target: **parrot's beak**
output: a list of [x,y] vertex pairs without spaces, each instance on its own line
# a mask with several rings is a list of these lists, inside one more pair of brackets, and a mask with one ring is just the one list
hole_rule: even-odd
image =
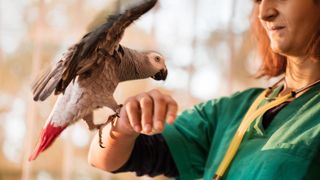
[[158,81],[161,80],[166,80],[168,73],[167,69],[163,69],[161,70],[153,76],[151,77],[154,79]]

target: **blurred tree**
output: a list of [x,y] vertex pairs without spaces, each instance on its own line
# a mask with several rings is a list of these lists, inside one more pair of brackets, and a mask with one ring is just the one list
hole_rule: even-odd
[[231,9],[231,14],[228,25],[228,42],[230,55],[229,58],[229,69],[228,82],[228,91],[230,94],[233,90],[234,72],[234,65],[236,50],[236,37],[233,28],[234,23],[233,23],[235,15],[236,7],[236,0],[232,0]]
[[199,6],[198,5],[199,1],[197,0],[193,0],[193,26],[192,33],[193,33],[191,45],[192,47],[191,59],[191,63],[189,65],[185,70],[189,73],[188,87],[188,91],[189,103],[187,104],[191,103],[191,96],[192,98],[191,91],[191,79],[192,79],[194,75],[195,63],[196,57],[196,53],[198,46],[197,28],[198,9]]
[[89,24],[88,26],[87,24],[87,28],[86,28],[88,32],[93,30],[98,26],[104,23],[105,22],[107,17],[115,12],[116,12],[116,8],[115,8],[116,3],[114,1],[110,7],[109,5],[104,8],[105,9],[101,11],[97,13],[97,14],[94,18]]
[[[35,141],[53,104],[54,98],[50,98],[47,102],[34,104],[31,100],[30,91],[31,82],[39,70],[51,63],[53,59],[61,57],[62,51],[66,51],[67,47],[81,38],[83,34],[104,22],[107,16],[121,10],[138,1],[126,0],[108,0],[104,4],[100,2],[100,7],[94,6],[95,1],[85,0],[72,0],[68,1],[60,0],[34,0],[28,2],[26,7],[19,13],[23,14],[24,21],[27,28],[24,39],[15,52],[11,54],[5,54],[0,47],[0,93],[8,94],[12,97],[22,98],[27,105],[28,119],[27,138],[32,137],[32,141]],[[235,85],[229,89],[238,89],[238,84],[244,85],[250,83],[247,77],[251,75],[247,68],[247,63],[252,55],[253,44],[250,38],[250,32],[236,33],[233,20],[234,12],[237,6],[233,0],[232,14],[227,27],[213,31],[204,44],[198,32],[198,38],[195,31],[201,31],[200,11],[201,4],[210,2],[197,0],[189,1],[179,0],[183,3],[191,5],[191,9],[185,8],[176,8],[175,12],[186,10],[194,15],[191,19],[193,39],[183,39],[183,42],[192,47],[192,63],[182,67],[189,76],[189,81],[194,75],[194,70],[199,70],[197,64],[202,63],[201,67],[215,65],[221,67],[218,72],[224,73],[226,77],[233,77],[229,81]],[[48,149],[44,156],[31,164],[33,168],[25,164],[23,179],[35,179],[43,177],[55,179],[140,179],[132,173],[114,176],[90,167],[87,163],[86,156],[88,146],[80,147],[75,146],[72,140],[73,134],[72,129],[63,139],[55,144],[55,148]],[[129,28],[123,42],[142,49],[164,45],[155,43],[154,37],[140,28],[133,27]],[[21,179],[21,169],[20,164],[12,163],[1,153],[0,158],[0,179]],[[192,97],[189,83],[189,88],[164,90],[168,93],[173,94],[183,108],[189,107],[200,100]],[[143,81],[122,84],[128,91],[118,92],[120,102],[126,97],[154,87]],[[151,32],[155,35],[154,31],[161,32],[159,25],[163,26],[164,16],[162,9],[155,8],[159,13],[152,18],[158,17],[154,20]],[[168,26],[170,30],[179,32],[183,24],[179,18]],[[26,150],[24,164],[29,154],[30,146],[34,147],[33,142],[27,141],[25,145]],[[173,46],[161,47],[161,51],[166,48],[171,52],[177,45],[172,42]],[[203,52],[208,53],[208,59],[198,55]],[[0,107],[0,116],[5,114],[5,108]],[[227,49],[226,55],[220,51],[221,46]],[[98,117],[105,118],[106,114],[104,110]],[[176,5],[173,1],[167,0],[169,6]],[[167,41],[182,40],[168,37]],[[41,105],[41,110],[33,112],[36,107]],[[4,137],[0,132],[0,144]],[[173,65],[172,70],[180,68]],[[159,1],[165,5],[166,1]],[[2,27],[0,21],[0,33]],[[176,35],[176,38],[184,37]],[[10,101],[6,107],[10,107]],[[166,179],[160,177],[156,179]]]
[[97,14],[91,22],[87,26],[87,30],[88,32],[93,30],[94,29],[98,26],[104,23],[108,17],[109,15],[117,13],[123,11],[124,7],[127,7],[131,1],[132,4],[132,1],[130,0],[112,0],[111,3],[107,4],[103,10],[97,13]]
[[[228,78],[232,83],[234,85],[238,84],[242,84],[241,86],[247,87],[251,85],[257,81],[251,78],[252,81],[248,81],[248,77],[254,77],[254,74],[252,74],[252,69],[250,72],[247,66],[255,47],[254,48],[254,43],[252,39],[252,34],[249,29],[239,34],[232,32],[222,30],[216,30],[212,32],[210,36],[207,40],[207,46],[208,52],[212,57],[216,57],[218,47],[226,43],[228,44],[230,55],[229,53],[227,57],[233,62],[226,64],[224,59],[212,60],[219,66],[226,70],[222,72],[230,72],[224,75],[232,78]],[[237,88],[228,87],[229,91]],[[234,36],[231,38],[228,36]]]
[[[28,106],[27,107],[27,133],[25,143],[25,152],[23,160],[22,169],[22,180],[27,180],[32,179],[32,165],[28,160],[29,154],[31,154],[32,150],[33,141],[34,137],[35,121],[37,115],[36,114],[36,108],[35,104],[30,97],[27,101]],[[34,43],[34,47],[32,55],[31,77],[35,77],[39,73],[40,65],[40,61],[42,57],[42,50],[43,36],[44,18],[46,13],[45,4],[44,0],[39,0],[38,3],[38,14],[37,21],[35,27],[35,34],[36,34]]]
[[[4,60],[4,54],[2,48],[2,12],[0,12],[0,68],[1,68],[3,60]],[[0,8],[2,8],[2,0],[0,0]],[[1,70],[0,72],[1,74]]]
[[6,107],[0,107],[0,115],[4,114],[4,113],[8,112],[8,108]]

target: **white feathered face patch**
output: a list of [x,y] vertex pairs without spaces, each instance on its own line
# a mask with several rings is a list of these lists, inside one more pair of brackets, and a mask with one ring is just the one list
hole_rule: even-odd
[[155,67],[160,70],[161,69],[165,68],[165,61],[164,57],[160,54],[156,52],[150,52],[148,55],[148,59],[149,59],[151,64]]
[[163,56],[160,54],[156,52],[149,52],[148,55],[147,54],[149,60],[153,67],[160,71],[155,76],[151,77],[156,80],[165,80],[167,76],[167,69],[165,64],[165,60]]

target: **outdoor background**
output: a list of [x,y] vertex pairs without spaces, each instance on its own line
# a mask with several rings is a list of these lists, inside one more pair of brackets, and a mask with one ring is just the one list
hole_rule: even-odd
[[[0,180],[31,179],[43,180],[66,179],[148,179],[148,177],[135,177],[135,173],[129,173],[114,175],[92,168],[87,162],[87,154],[90,141],[95,132],[89,132],[83,120],[67,129],[50,148],[39,156],[37,160],[30,163],[27,159],[38,140],[40,131],[54,104],[56,97],[52,96],[44,102],[32,102],[31,85],[34,77],[59,59],[69,46],[78,41],[84,34],[104,21],[108,15],[124,9],[138,0],[9,0],[0,0]],[[137,93],[155,88],[159,88],[164,92],[172,95],[178,102],[180,111],[202,101],[225,96],[249,87],[260,86],[267,87],[267,80],[257,80],[252,77],[259,67],[258,57],[254,51],[255,44],[249,30],[249,18],[252,6],[251,0],[161,0],[157,6],[127,29],[122,44],[131,48],[142,50],[150,49],[159,51],[166,57],[169,74],[166,82],[156,82],[151,79],[123,83],[117,89],[115,95],[119,103],[123,103],[126,98]],[[103,122],[111,112],[106,109],[101,109],[95,113],[96,122]],[[156,179],[165,179],[163,176]]]

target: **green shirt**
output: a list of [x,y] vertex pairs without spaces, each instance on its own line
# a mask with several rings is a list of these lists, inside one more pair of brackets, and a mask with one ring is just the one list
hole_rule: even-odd
[[[320,86],[319,84],[291,102],[280,111],[276,115],[267,129],[263,129],[260,117],[255,120],[248,129],[236,155],[223,178],[229,180],[269,180],[282,179],[286,180],[299,179],[320,179],[320,97]],[[251,104],[263,89],[253,88],[240,93],[236,93],[232,96],[206,102],[195,106],[191,109],[183,112],[177,119],[173,125],[167,125],[163,133],[177,167],[180,175],[177,179],[212,179],[213,176],[223,158],[231,140],[232,139],[244,116]],[[277,89],[271,95],[276,96],[280,88]]]

